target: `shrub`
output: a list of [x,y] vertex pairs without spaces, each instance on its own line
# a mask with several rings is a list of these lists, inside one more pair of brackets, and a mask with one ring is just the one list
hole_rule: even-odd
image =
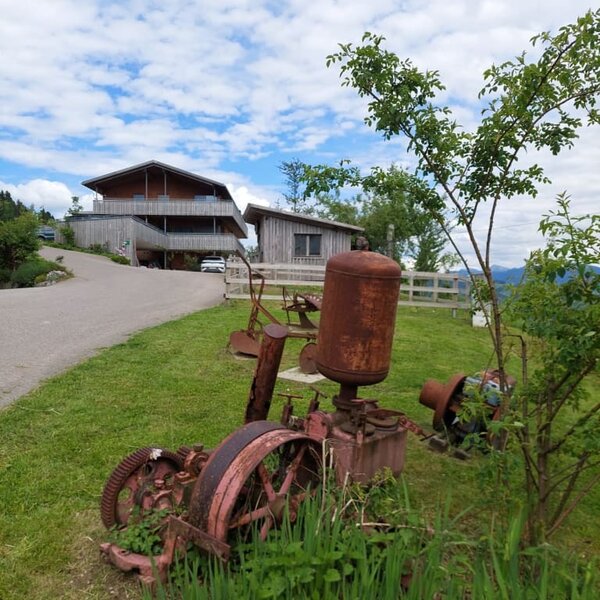
[[195,271],[201,271],[201,264],[197,254],[193,254],[185,253],[184,256],[184,262],[186,270]]
[[92,244],[87,248],[90,253],[102,255],[106,253],[106,251],[105,247],[101,244],[95,243],[97,244]]
[[75,232],[69,225],[61,227],[60,232],[64,239],[64,245],[69,248],[75,246]]
[[10,282],[12,272],[9,268],[0,267],[0,284]]
[[127,257],[119,255],[115,255],[110,257],[111,260],[119,264],[130,265],[130,261]]
[[40,282],[46,280],[46,273],[57,270],[64,271],[64,267],[54,262],[46,260],[40,257],[35,257],[22,264],[10,275],[10,280],[14,287],[31,287]]
[[38,222],[34,215],[28,214],[24,214],[10,221],[4,222],[0,222],[0,267],[14,271],[32,255],[37,251],[39,247],[37,237],[37,232]]

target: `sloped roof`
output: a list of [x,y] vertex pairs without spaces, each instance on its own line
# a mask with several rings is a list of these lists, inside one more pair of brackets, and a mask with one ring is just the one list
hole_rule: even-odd
[[334,229],[346,230],[350,232],[360,232],[365,231],[363,227],[315,217],[309,215],[276,209],[253,204],[248,204],[244,212],[244,220],[249,223],[256,224],[262,216],[267,216],[318,226]]
[[171,173],[198,183],[202,183],[214,187],[220,196],[227,199],[233,200],[233,199],[225,184],[195,174],[155,160],[151,160],[130,167],[83,181],[82,185],[94,191],[100,191],[103,184],[117,180],[152,168]]

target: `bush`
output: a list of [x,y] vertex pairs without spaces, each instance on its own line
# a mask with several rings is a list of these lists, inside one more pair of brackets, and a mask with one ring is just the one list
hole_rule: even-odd
[[47,274],[51,271],[59,270],[64,271],[64,267],[54,262],[46,260],[40,257],[35,257],[22,264],[10,275],[10,280],[14,287],[31,287],[40,282],[45,280]]
[[102,255],[106,253],[106,251],[105,247],[101,244],[95,243],[97,244],[92,244],[87,248],[90,253]]
[[39,248],[37,237],[37,232],[38,222],[35,216],[30,214],[25,214],[10,221],[4,222],[0,222],[0,267],[12,271],[16,270],[20,265],[29,259]]
[[115,255],[110,257],[111,260],[119,264],[130,265],[130,261],[127,257],[119,255]]
[[71,248],[75,246],[75,232],[69,225],[61,227],[60,232],[64,239],[64,244],[67,248]]

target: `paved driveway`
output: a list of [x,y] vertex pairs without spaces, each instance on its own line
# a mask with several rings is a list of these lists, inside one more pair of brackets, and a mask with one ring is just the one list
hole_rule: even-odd
[[223,298],[224,288],[223,275],[136,268],[119,265],[103,257],[46,247],[40,253],[50,259],[63,254],[65,265],[73,271],[76,277],[50,287],[0,290],[0,408],[38,386],[41,381],[66,369],[95,353],[98,349],[122,342],[133,332],[174,319],[182,315],[219,304]]

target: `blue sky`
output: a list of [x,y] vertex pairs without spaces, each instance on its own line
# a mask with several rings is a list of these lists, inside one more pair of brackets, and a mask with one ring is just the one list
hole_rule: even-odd
[[[468,128],[476,124],[480,108],[476,101],[484,69],[528,49],[531,36],[543,30],[553,30],[583,14],[591,5],[581,0],[514,1],[440,0],[301,1],[239,0],[196,1],[186,0],[0,0],[0,189],[8,189],[15,197],[62,216],[76,194],[89,206],[90,197],[80,181],[153,158],[226,183],[241,209],[249,202],[275,204],[285,190],[277,165],[296,157],[311,163],[334,162],[347,157],[363,167],[394,164],[412,165],[400,141],[385,142],[363,125],[364,102],[351,90],[340,87],[337,70],[325,68],[325,57],[336,50],[338,42],[358,42],[366,29],[386,36],[388,48],[424,68],[437,69],[448,89],[439,99],[452,107],[458,121]],[[540,215],[552,207],[556,193],[568,190],[575,213],[597,212],[600,183],[600,142],[597,130],[586,130],[574,150],[557,158],[539,157],[554,183],[543,188],[537,200],[516,199],[501,206],[493,251],[495,263],[515,267],[542,241],[536,231]]]

